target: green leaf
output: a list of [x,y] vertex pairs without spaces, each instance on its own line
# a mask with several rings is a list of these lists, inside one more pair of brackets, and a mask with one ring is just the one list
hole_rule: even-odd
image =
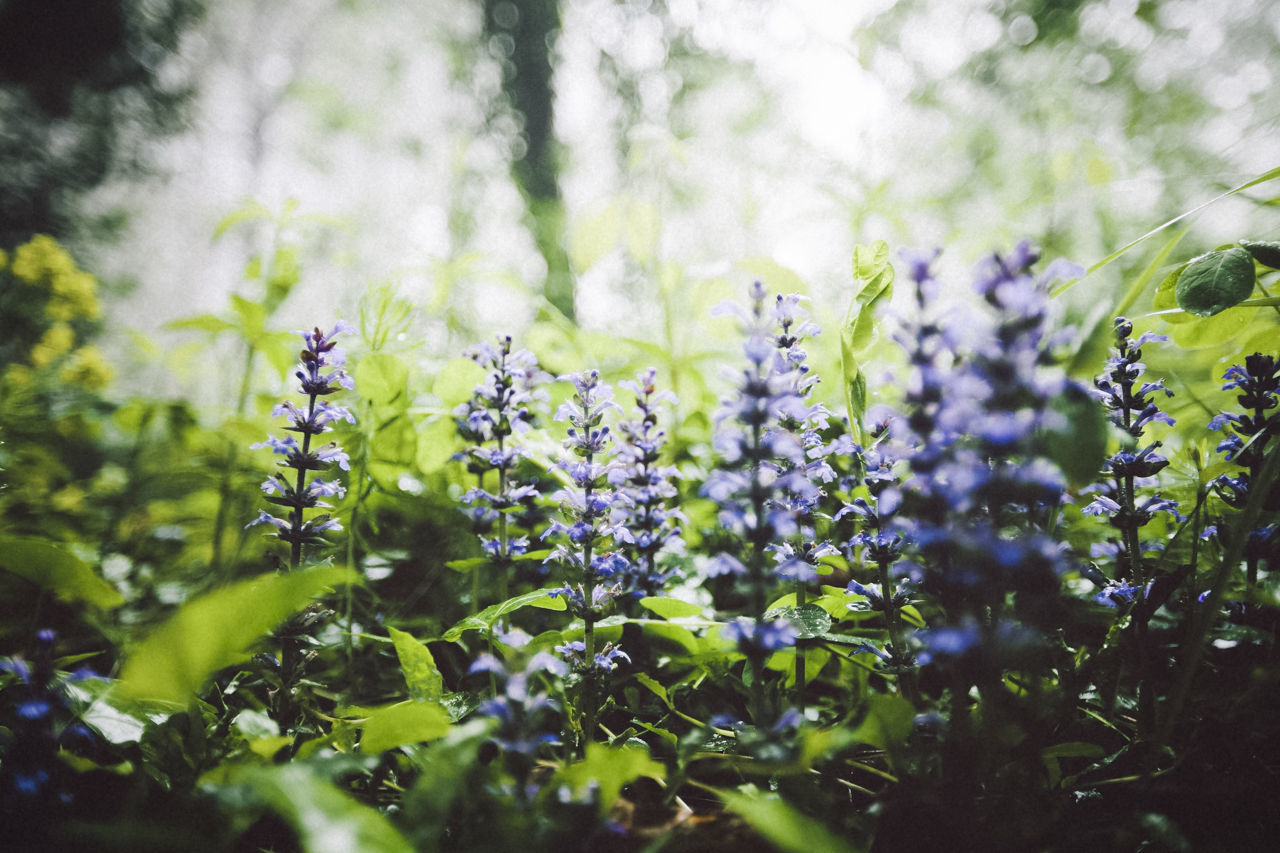
[[674,598],[649,596],[639,600],[640,606],[666,619],[670,619],[686,617],[695,617],[701,615],[702,610],[700,606]]
[[786,853],[854,853],[858,850],[833,833],[823,824],[801,813],[774,795],[766,795],[717,790],[716,794],[728,809],[739,816],[768,841]]
[[469,630],[489,631],[496,622],[507,614],[531,605],[552,610],[565,610],[567,606],[563,598],[550,596],[551,588],[530,591],[489,607],[479,613],[462,619],[443,634],[442,639],[452,642],[460,638],[463,633]]
[[890,750],[905,742],[912,729],[915,713],[915,709],[911,702],[900,696],[888,694],[874,694],[869,697],[867,713],[852,735],[855,740],[884,749]]
[[433,382],[432,391],[445,407],[451,408],[467,401],[472,397],[475,387],[485,380],[485,369],[469,358],[456,358],[446,363],[437,373]]
[[559,780],[580,797],[595,792],[600,816],[604,817],[615,804],[623,786],[639,777],[650,777],[661,780],[666,778],[665,767],[650,756],[648,750],[630,746],[612,747],[597,743],[588,743],[584,760],[566,766],[558,775]]
[[295,831],[305,853],[350,853],[357,850],[363,853],[412,853],[413,848],[386,818],[372,807],[359,802],[313,774],[305,764],[295,763],[269,767],[240,765],[221,767],[206,776],[205,783],[216,787],[235,786],[247,789],[283,819]]
[[228,231],[229,229],[242,222],[269,221],[273,218],[268,208],[256,201],[250,200],[217,223],[212,236],[215,241]]
[[810,639],[821,636],[829,631],[832,625],[832,618],[828,612],[819,605],[811,603],[807,603],[793,608],[788,607],[765,614],[766,618],[784,618],[790,621],[796,627],[798,639]]
[[0,538],[0,567],[20,576],[50,591],[62,601],[73,604],[82,602],[104,610],[114,609],[124,604],[124,598],[114,586],[96,574],[90,565],[69,552],[41,539],[6,536]]
[[646,266],[656,260],[661,230],[660,216],[656,207],[648,202],[633,201],[627,208],[625,227],[625,242],[629,255],[640,264]]
[[117,687],[118,695],[131,699],[150,699],[186,704],[216,671],[248,659],[252,644],[322,593],[340,585],[358,582],[358,575],[349,569],[324,566],[245,580],[213,591],[183,604],[174,615],[129,651]]
[[359,361],[354,372],[355,386],[363,397],[377,405],[386,405],[406,396],[409,371],[408,365],[399,357],[389,353],[375,352],[367,355]]
[[1258,263],[1273,269],[1280,269],[1280,242],[1269,241],[1265,242],[1240,240],[1240,246],[1247,250]]
[[849,420],[857,439],[863,442],[862,425],[867,406],[867,386],[866,379],[854,354],[853,345],[852,330],[846,327],[841,333],[841,363],[846,406]]
[[446,561],[446,566],[452,570],[462,573],[466,573],[477,569],[490,563],[490,558],[485,556],[460,559]]
[[238,326],[244,339],[250,342],[255,342],[263,334],[267,313],[264,305],[234,294],[230,298],[233,311],[240,319]]
[[388,630],[398,656],[411,699],[419,701],[435,701],[440,699],[444,692],[443,678],[428,647],[409,634],[390,626]]
[[232,722],[232,726],[240,732],[248,740],[278,736],[280,732],[279,725],[266,712],[249,709],[245,709],[236,715]]
[[424,473],[431,473],[444,467],[460,447],[454,422],[449,417],[440,417],[430,421],[418,430],[415,463],[418,470]]
[[1204,318],[1219,313],[1248,298],[1256,280],[1252,255],[1242,247],[1211,252],[1191,261],[1178,280],[1176,287],[1176,295],[1179,306],[1191,313]]
[[449,715],[438,703],[409,700],[376,710],[361,724],[362,732],[360,743],[361,753],[374,754],[399,747],[436,739],[447,733],[450,726]]
[[642,630],[657,653],[694,656],[699,652],[699,646],[696,636],[686,628],[676,623],[661,622],[654,620],[644,620],[641,624]]
[[165,324],[164,328],[174,330],[189,330],[202,331],[214,334],[239,328],[235,324],[213,314],[201,314],[175,320]]

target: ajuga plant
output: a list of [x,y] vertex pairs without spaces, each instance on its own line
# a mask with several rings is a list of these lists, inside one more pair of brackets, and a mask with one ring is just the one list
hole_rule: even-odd
[[[304,546],[324,546],[323,532],[342,529],[339,520],[326,513],[307,518],[311,510],[330,508],[322,499],[333,497],[342,498],[346,489],[336,481],[313,476],[335,465],[348,471],[350,458],[335,441],[313,448],[313,440],[331,429],[334,421],[356,422],[348,409],[332,404],[326,398],[342,389],[352,389],[355,385],[344,369],[345,355],[334,340],[339,333],[355,331],[340,321],[328,334],[316,329],[298,332],[304,343],[296,376],[299,381],[299,393],[307,399],[302,406],[287,400],[274,407],[272,414],[290,421],[285,430],[298,435],[278,438],[271,434],[266,441],[251,445],[251,449],[268,448],[284,458],[279,467],[261,486],[268,502],[288,510],[284,519],[260,509],[258,517],[247,526],[267,523],[275,528],[273,535],[291,546],[287,569],[297,569],[302,563]],[[299,709],[294,695],[306,664],[303,651],[308,633],[322,613],[314,607],[293,619],[280,632],[281,654],[275,674],[278,678],[272,707],[281,729],[290,730],[298,723]]]
[[[1209,428],[1217,431],[1228,426],[1231,432],[1217,445],[1217,451],[1241,470],[1220,475],[1213,483],[1215,491],[1229,507],[1240,511],[1252,497],[1254,483],[1258,482],[1267,452],[1272,445],[1272,439],[1280,436],[1280,363],[1274,355],[1254,353],[1246,358],[1243,365],[1234,365],[1225,372],[1223,390],[1235,390],[1240,412],[1221,412],[1210,421]],[[1273,572],[1280,561],[1280,528],[1274,522],[1246,531],[1232,531],[1226,521],[1216,525],[1219,536],[1245,536],[1246,581],[1251,588],[1258,583],[1260,565]],[[1258,498],[1265,513],[1273,514],[1280,511],[1280,483],[1272,483],[1266,494]]]
[[613,643],[598,644],[594,627],[614,598],[622,595],[627,562],[618,550],[607,547],[623,537],[611,519],[613,507],[621,500],[618,492],[607,483],[613,439],[610,427],[603,423],[605,411],[620,409],[613,401],[611,387],[601,381],[597,370],[588,370],[562,377],[572,383],[575,394],[557,408],[555,420],[569,422],[564,446],[569,455],[556,465],[569,483],[555,494],[563,517],[549,525],[541,537],[557,541],[548,561],[559,565],[566,583],[552,594],[565,598],[571,615],[583,621],[583,639],[566,642],[556,648],[570,663],[578,682],[579,751],[596,736],[596,717],[605,677],[629,656]]
[[528,350],[513,349],[512,338],[500,335],[495,346],[483,342],[465,353],[485,370],[485,378],[475,389],[471,399],[453,411],[460,437],[471,444],[459,457],[465,460],[467,471],[477,477],[477,485],[466,492],[462,499],[485,553],[488,578],[478,567],[472,569],[472,608],[478,613],[486,580],[491,583],[499,601],[505,598],[514,565],[529,553],[529,528],[537,521],[539,492],[535,483],[521,482],[516,471],[524,451],[511,438],[537,425],[533,405],[545,399],[545,392],[538,387],[551,379]]
[[709,576],[729,575],[739,580],[744,588],[747,615],[732,620],[724,631],[748,661],[749,716],[756,726],[771,727],[780,714],[775,702],[769,701],[765,681],[765,662],[774,651],[795,646],[797,631],[791,620],[770,617],[765,613],[769,595],[778,583],[768,554],[773,546],[801,532],[794,507],[799,500],[815,498],[817,491],[805,472],[805,449],[795,435],[781,426],[782,417],[804,422],[811,412],[799,392],[800,382],[771,338],[775,321],[766,301],[768,291],[757,281],[750,291],[750,308],[730,305],[727,310],[738,317],[746,340],[743,349],[748,364],[738,378],[737,387],[718,412],[715,442],[722,464],[708,476],[703,493],[719,505],[718,520],[737,539],[735,548],[714,554],[707,568]]
[[676,402],[673,392],[657,390],[655,368],[647,368],[633,380],[623,380],[617,384],[635,395],[635,418],[618,423],[615,463],[607,473],[608,482],[619,492],[610,519],[626,564],[612,579],[621,586],[622,593],[633,600],[659,594],[679,571],[662,566],[662,557],[682,555],[685,549],[680,524],[686,522],[683,514],[672,505],[679,495],[676,483],[679,476],[674,466],[659,463],[667,435],[659,426],[660,406]]
[[[978,268],[973,287],[988,309],[958,317],[952,305],[944,322],[932,265],[935,254],[908,254],[905,262],[914,284],[918,314],[897,335],[909,356],[903,416],[891,422],[894,450],[907,462],[899,511],[897,487],[883,472],[873,517],[869,503],[862,511],[882,565],[898,556],[899,543],[883,537],[888,514],[913,557],[897,567],[919,587],[929,606],[929,626],[915,635],[922,692],[948,703],[935,790],[943,809],[936,819],[965,831],[988,831],[988,821],[1021,794],[1039,770],[1015,759],[1015,752],[1000,748],[1002,731],[1018,730],[1031,739],[1047,735],[1045,685],[1051,684],[1051,639],[1061,621],[1061,578],[1071,563],[1051,532],[1063,496],[1064,478],[1040,452],[1037,434],[1058,425],[1050,403],[1063,389],[1067,379],[1053,365],[1047,284],[1055,269],[1038,278],[1029,271],[1038,255],[1024,243],[1007,255],[994,255]],[[945,803],[968,801],[979,794],[991,804],[991,810],[954,812]],[[901,592],[880,589],[881,607]],[[1009,673],[1017,673],[1018,691],[1009,690]],[[894,808],[892,822],[905,815]],[[1020,831],[1010,822],[1009,837]]]

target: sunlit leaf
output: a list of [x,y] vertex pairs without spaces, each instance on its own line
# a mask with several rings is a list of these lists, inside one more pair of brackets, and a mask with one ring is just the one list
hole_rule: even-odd
[[653,205],[646,202],[633,201],[627,208],[625,227],[625,241],[628,253],[640,264],[647,265],[653,262],[657,256],[661,225],[658,209]]
[[854,731],[853,736],[857,741],[885,749],[891,749],[903,743],[911,732],[915,715],[915,709],[911,702],[900,696],[889,694],[874,694],[868,698],[868,710],[862,721]]
[[354,375],[355,386],[363,397],[378,405],[386,405],[406,395],[409,370],[404,360],[393,354],[380,352],[373,352],[361,359],[355,368]]
[[639,604],[646,609],[664,618],[668,619],[699,616],[702,612],[702,608],[697,605],[677,599],[667,597],[649,596],[639,600]]
[[374,754],[398,747],[436,739],[444,735],[448,731],[450,724],[449,714],[437,703],[408,700],[375,711],[360,724],[362,731],[360,746],[361,751],[368,754]]
[[122,697],[133,699],[151,699],[185,704],[216,671],[248,659],[253,644],[319,595],[337,586],[357,582],[357,574],[345,568],[318,567],[282,574],[249,579],[213,591],[183,604],[176,613],[128,652],[117,689]]
[[639,777],[649,777],[661,780],[666,778],[665,767],[650,756],[648,750],[629,746],[612,747],[597,743],[588,743],[584,760],[570,764],[557,775],[560,782],[568,786],[577,796],[583,796],[594,790],[602,819],[614,805],[623,786]]
[[456,358],[446,363],[435,375],[432,390],[444,406],[451,408],[470,399],[476,386],[484,380],[485,372],[481,366],[470,358]]
[[0,538],[0,567],[24,578],[50,591],[60,599],[70,603],[86,603],[105,610],[116,608],[124,603],[124,598],[114,586],[94,572],[90,565],[69,552],[43,540],[6,536]]
[[1191,313],[1203,317],[1215,315],[1247,298],[1252,291],[1256,277],[1252,257],[1249,252],[1241,248],[1233,248],[1208,253],[1190,262],[1177,281],[1176,294],[1179,306]]
[[764,284],[769,291],[785,294],[796,293],[807,294],[808,288],[802,278],[793,270],[780,264],[768,257],[751,257],[740,261],[737,266]]
[[372,807],[359,802],[316,775],[304,764],[293,763],[276,766],[234,766],[221,768],[205,778],[205,783],[216,787],[231,785],[244,787],[284,820],[294,830],[305,853],[350,853],[355,850],[370,853],[412,853],[413,848],[384,816]]
[[855,853],[859,848],[853,847],[827,829],[823,824],[801,813],[774,795],[716,790],[717,794],[728,809],[742,818],[756,831],[780,850],[790,853]]
[[394,645],[411,698],[418,701],[437,701],[444,693],[443,678],[429,649],[411,635],[390,626],[388,631]]
[[509,613],[527,606],[534,606],[557,611],[566,609],[567,605],[562,597],[550,597],[551,589],[540,589],[519,595],[500,603],[490,606],[479,613],[465,618],[447,630],[441,637],[447,641],[455,641],[465,632],[469,630],[488,631],[501,618]]
[[419,471],[428,473],[438,470],[448,463],[456,452],[461,449],[461,444],[457,437],[456,427],[452,419],[447,417],[440,417],[428,422],[417,431],[415,463]]
[[174,330],[191,330],[207,332],[213,334],[236,329],[236,324],[212,314],[201,314],[172,321],[165,324],[164,328]]

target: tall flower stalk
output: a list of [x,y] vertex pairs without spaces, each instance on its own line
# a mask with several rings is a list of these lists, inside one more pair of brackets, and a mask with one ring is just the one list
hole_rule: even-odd
[[[462,496],[490,566],[498,600],[505,600],[509,574],[516,559],[528,552],[529,537],[521,534],[519,518],[533,513],[539,493],[535,485],[520,482],[515,471],[524,452],[512,440],[513,435],[530,430],[535,420],[531,405],[546,395],[538,387],[552,378],[538,366],[537,358],[530,351],[513,349],[512,338],[508,335],[498,337],[497,347],[481,343],[465,353],[486,371],[484,381],[474,389],[473,398],[453,411],[461,437],[473,443],[464,453],[468,471],[476,476],[478,484]],[[474,613],[482,609],[482,571],[472,569],[472,607]],[[486,489],[486,477],[495,475],[492,490]]]
[[[313,448],[313,439],[330,430],[335,421],[355,422],[354,416],[344,407],[333,405],[326,398],[342,389],[352,390],[354,384],[343,368],[345,355],[334,339],[339,333],[355,331],[341,321],[327,334],[318,329],[299,332],[304,342],[296,375],[305,404],[301,406],[287,400],[274,407],[272,415],[289,419],[285,430],[301,435],[301,442],[294,436],[278,438],[271,434],[266,441],[251,445],[251,449],[269,448],[285,458],[278,464],[284,471],[273,473],[261,486],[268,502],[289,510],[283,519],[263,510],[246,527],[265,523],[275,527],[274,536],[290,544],[289,570],[301,566],[304,546],[324,545],[323,532],[342,529],[338,520],[325,512],[308,519],[308,511],[330,508],[323,498],[342,498],[346,489],[335,481],[311,476],[327,470],[333,465],[349,471],[349,457],[335,441]],[[302,675],[301,634],[306,626],[296,618],[281,632],[280,687],[275,696],[276,719],[285,729],[294,726],[298,713],[292,696]]]
[[616,463],[608,473],[608,480],[618,491],[620,498],[614,505],[611,520],[627,563],[623,576],[618,578],[624,594],[637,598],[659,594],[676,572],[660,567],[660,558],[666,554],[682,554],[684,549],[680,524],[685,521],[683,514],[671,506],[678,493],[674,482],[679,476],[674,466],[660,464],[661,453],[666,441],[666,434],[658,425],[661,404],[676,402],[673,392],[656,390],[656,368],[647,368],[633,380],[622,380],[618,385],[634,394],[636,418],[618,423],[617,431],[621,438],[616,447]]
[[557,409],[554,420],[569,422],[564,446],[571,456],[557,464],[568,478],[569,485],[556,493],[564,520],[552,522],[542,536],[560,540],[547,560],[559,563],[568,581],[553,594],[565,597],[571,615],[583,619],[584,640],[557,648],[569,658],[580,678],[579,711],[582,727],[578,750],[585,754],[586,744],[593,740],[601,686],[605,675],[625,653],[614,647],[598,648],[594,629],[609,601],[623,592],[621,583],[614,579],[625,566],[625,560],[615,551],[606,550],[606,544],[615,538],[618,529],[609,520],[618,495],[607,482],[608,460],[612,443],[611,429],[603,423],[605,411],[620,408],[613,402],[611,388],[601,381],[596,369],[561,377],[573,383],[574,395]]
[[707,572],[712,576],[732,575],[744,581],[751,616],[732,621],[726,632],[746,657],[751,670],[750,713],[757,726],[771,721],[764,690],[764,665],[770,653],[796,644],[797,631],[788,619],[765,620],[767,597],[777,581],[768,563],[772,544],[799,534],[795,502],[815,498],[818,491],[805,473],[805,448],[793,433],[780,425],[783,418],[805,421],[811,410],[798,392],[799,382],[771,337],[775,319],[766,304],[767,290],[757,281],[750,290],[750,309],[728,308],[739,317],[746,340],[743,349],[747,362],[733,396],[726,400],[717,416],[716,446],[723,465],[709,476],[701,492],[718,504],[720,524],[743,543],[740,549],[722,551],[712,558]]

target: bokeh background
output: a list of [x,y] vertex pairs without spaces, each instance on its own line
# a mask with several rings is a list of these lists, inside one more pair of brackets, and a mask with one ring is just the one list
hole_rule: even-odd
[[[52,233],[100,280],[104,293],[104,349],[121,365],[120,386],[189,388],[180,353],[190,334],[165,329],[181,317],[224,309],[229,293],[261,291],[261,279],[293,264],[298,282],[276,314],[281,329],[352,316],[366,288],[389,282],[423,308],[410,331],[427,357],[448,357],[499,327],[519,334],[546,312],[608,335],[657,340],[663,320],[653,301],[659,287],[706,294],[705,306],[761,275],[779,290],[803,282],[821,320],[843,311],[853,245],[881,239],[898,246],[947,246],[944,263],[966,268],[983,253],[1025,238],[1086,265],[1159,224],[1280,163],[1280,90],[1275,81],[1280,5],[1266,0],[427,0],[296,0],[292,2],[117,0],[89,3],[5,0],[0,9],[0,248],[11,249],[35,233]],[[1197,217],[1184,248],[1200,250],[1240,238],[1269,239],[1264,188],[1216,203]],[[1110,267],[1072,292],[1069,306],[1081,310],[1143,258]]]

